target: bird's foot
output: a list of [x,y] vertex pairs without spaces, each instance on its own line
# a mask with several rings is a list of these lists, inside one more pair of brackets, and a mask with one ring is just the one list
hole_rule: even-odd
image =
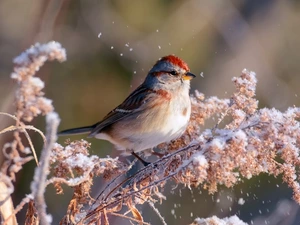
[[149,165],[150,164],[152,163],[146,161],[143,159],[137,154],[133,151],[130,153],[139,160],[145,167]]

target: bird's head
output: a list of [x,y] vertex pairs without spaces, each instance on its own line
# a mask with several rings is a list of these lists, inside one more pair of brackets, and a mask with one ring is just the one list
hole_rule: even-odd
[[167,90],[175,90],[179,88],[186,87],[189,89],[190,81],[192,79],[196,76],[188,71],[190,70],[187,64],[180,58],[173,55],[168,55],[159,59],[149,72],[144,84],[148,85]]

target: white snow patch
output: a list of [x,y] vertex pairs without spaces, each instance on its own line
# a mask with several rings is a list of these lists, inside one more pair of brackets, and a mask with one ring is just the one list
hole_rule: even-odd
[[196,165],[202,166],[206,166],[208,163],[204,155],[200,153],[196,154],[193,158],[193,164]]
[[196,218],[194,222],[200,225],[205,224],[209,224],[226,225],[247,225],[247,223],[246,223],[241,220],[235,215],[230,217],[226,217],[222,219],[221,219],[215,216],[213,216],[209,218]]

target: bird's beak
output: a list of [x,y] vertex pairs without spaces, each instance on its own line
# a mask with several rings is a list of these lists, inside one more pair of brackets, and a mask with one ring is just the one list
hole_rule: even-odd
[[182,79],[185,80],[190,80],[196,77],[195,75],[189,72],[188,72],[182,76]]

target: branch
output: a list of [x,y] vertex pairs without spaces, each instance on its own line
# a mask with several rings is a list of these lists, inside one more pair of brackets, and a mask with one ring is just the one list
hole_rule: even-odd
[[31,185],[31,190],[33,194],[38,214],[41,224],[46,225],[50,225],[51,221],[50,217],[46,213],[46,205],[44,197],[44,193],[46,189],[47,182],[47,176],[49,173],[49,162],[52,150],[57,139],[57,130],[60,120],[57,113],[49,113],[46,118],[47,125],[46,138],[46,142],[42,151],[40,160],[40,164],[35,170],[34,179]]

